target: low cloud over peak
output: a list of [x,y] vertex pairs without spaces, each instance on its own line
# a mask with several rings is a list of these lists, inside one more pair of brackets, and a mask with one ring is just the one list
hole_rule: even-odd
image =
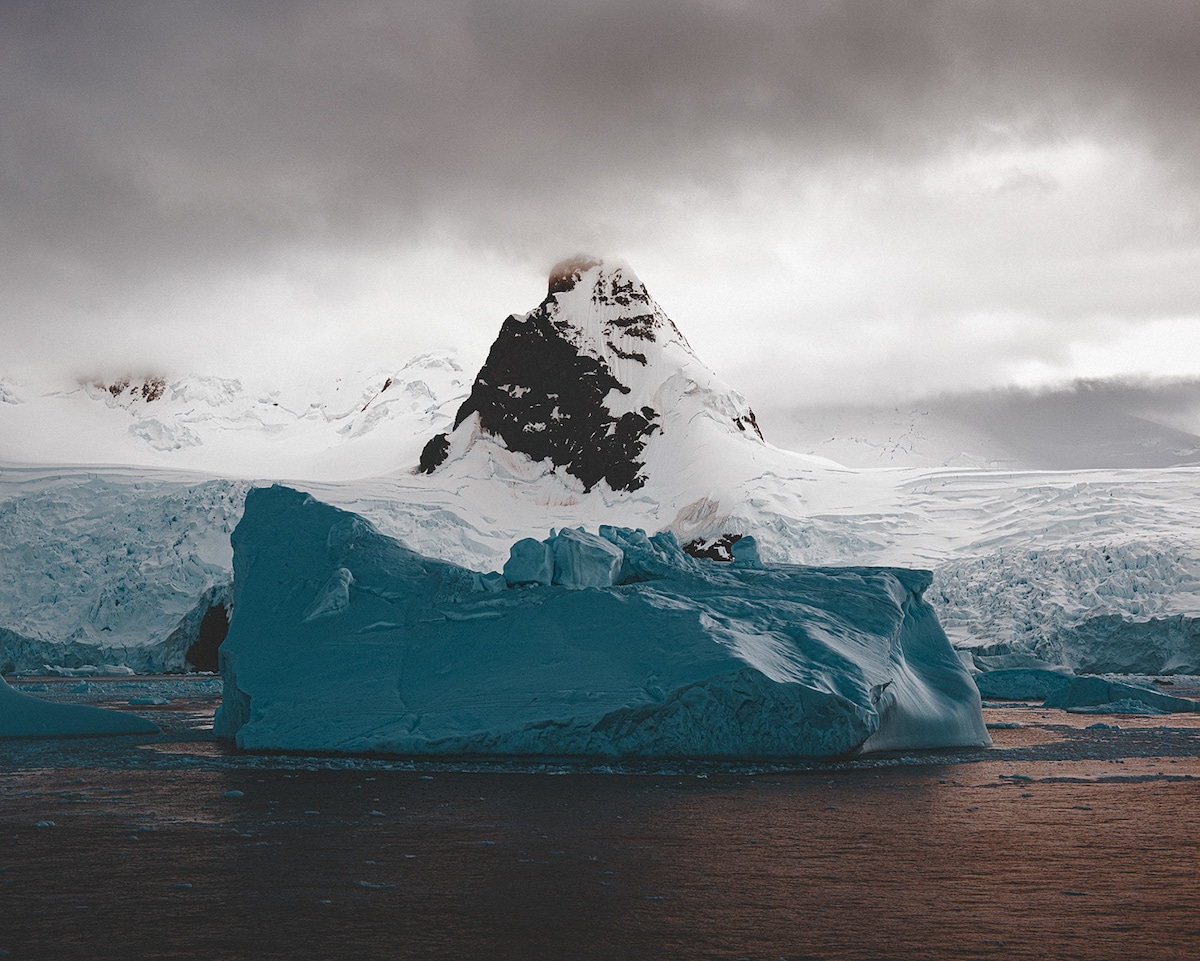
[[[0,279],[6,291],[5,329],[16,361],[43,360],[53,342],[95,353],[142,351],[144,363],[170,363],[180,351],[237,361],[248,325],[294,360],[369,343],[406,356],[428,345],[431,311],[450,340],[485,343],[504,314],[520,308],[545,265],[578,248],[621,254],[632,262],[704,355],[727,358],[728,374],[761,369],[773,394],[835,371],[848,371],[864,391],[912,392],[899,371],[917,371],[935,387],[959,387],[922,359],[921,331],[932,332],[951,365],[973,357],[983,381],[1179,370],[1180,344],[1156,344],[1173,325],[1192,323],[1200,291],[1200,108],[1195,99],[1200,12],[1193,3],[683,3],[350,3],[342,4],[7,4],[1,12]],[[889,349],[862,363],[863,335],[883,329]],[[454,292],[470,264],[472,289]]]

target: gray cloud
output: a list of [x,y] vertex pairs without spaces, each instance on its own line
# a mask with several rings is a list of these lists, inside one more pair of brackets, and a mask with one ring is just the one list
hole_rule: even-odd
[[[915,317],[955,318],[970,310],[1018,311],[1056,318],[1177,314],[1196,310],[1195,251],[1200,230],[1200,106],[1195,98],[1200,7],[1191,2],[812,2],[413,2],[7,3],[0,10],[0,275],[15,336],[46,325],[143,324],[156,309],[216,324],[217,307],[203,308],[204,287],[222,278],[295,275],[294,260],[335,262],[395,246],[449,243],[462,253],[495,255],[532,270],[581,245],[637,252],[671,249],[679,256],[667,289],[686,283],[687,234],[703,232],[769,254],[787,228],[762,215],[763,197],[818,223],[817,239],[893,287],[885,305],[849,292],[827,306],[831,318],[897,322],[896,299]],[[980,197],[930,199],[918,176],[923,165],[977,151],[1066,144],[1079,140],[1133,151],[1142,179],[1067,196],[1053,172],[1012,166],[993,191],[1021,207],[1012,215],[979,208]],[[854,201],[831,208],[814,207],[812,183]],[[1174,220],[1160,224],[1146,208],[1172,197]],[[1123,225],[1099,230],[1089,219],[1107,207]],[[780,290],[772,328],[785,323],[791,291]],[[796,306],[790,321],[812,319],[820,300]],[[1062,215],[1078,215],[1088,236],[1072,236]],[[496,304],[496,317],[532,304]]]

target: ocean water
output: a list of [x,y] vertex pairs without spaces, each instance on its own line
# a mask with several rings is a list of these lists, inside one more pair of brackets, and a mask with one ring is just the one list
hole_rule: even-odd
[[[0,763],[0,950],[11,958],[697,958],[1048,958],[1061,959],[1200,957],[1200,886],[1193,870],[1200,852],[1200,718],[1095,718],[1018,705],[987,710],[998,745],[987,751],[892,757],[769,769],[676,765],[613,772],[566,764],[454,769],[449,765],[414,766],[398,760],[239,755],[212,740],[205,728],[216,700],[214,690],[176,679],[170,705],[134,707],[166,728],[162,737],[6,742]],[[42,695],[111,704],[146,694],[113,681],[47,682]]]

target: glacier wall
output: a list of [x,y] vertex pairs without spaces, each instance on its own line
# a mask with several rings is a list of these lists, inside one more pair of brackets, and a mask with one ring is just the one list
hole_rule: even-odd
[[923,598],[930,574],[896,569],[737,566],[689,558],[671,535],[602,527],[598,535],[554,534],[544,543],[555,564],[553,584],[509,587],[499,575],[484,575],[412,552],[361,518],[286,487],[250,490],[242,519],[233,534],[234,604],[229,633],[219,652],[225,691],[214,730],[245,749],[279,749],[445,756],[477,755],[612,758],[777,758],[833,756],[862,751],[989,744],[977,692]]
[[984,656],[1019,651],[1082,673],[1193,674],[1200,672],[1200,556],[1195,545],[1177,537],[1194,529],[1194,518],[1180,518],[1179,527],[1167,536],[1155,536],[1132,522],[1122,541],[1108,531],[1102,539],[1065,544],[1015,546],[946,561],[938,567],[929,596],[954,644]]
[[36,672],[46,665],[71,668],[105,664],[123,665],[139,672],[186,671],[185,656],[209,607],[231,601],[231,551],[228,538],[240,513],[248,483],[184,474],[128,469],[101,472],[87,468],[0,468],[0,672]]

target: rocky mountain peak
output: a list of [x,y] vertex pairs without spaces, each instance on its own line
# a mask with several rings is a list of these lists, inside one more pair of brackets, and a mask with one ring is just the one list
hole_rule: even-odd
[[[582,482],[587,491],[603,480],[614,490],[635,491],[645,484],[643,452],[651,438],[664,429],[664,412],[701,380],[706,388],[691,393],[713,397],[723,391],[628,265],[579,254],[555,265],[550,272],[547,296],[537,308],[524,315],[510,315],[504,322],[488,356],[455,420],[455,431],[481,432],[501,439],[509,450],[523,452],[536,461],[547,460]],[[752,413],[740,397],[726,390],[715,410],[741,432],[759,433]],[[424,447],[419,469],[432,474],[451,454],[451,434],[438,434]]]
[[573,289],[585,273],[594,268],[602,265],[602,261],[589,255],[579,254],[572,257],[567,258],[554,265],[551,269],[548,282],[548,297]]

